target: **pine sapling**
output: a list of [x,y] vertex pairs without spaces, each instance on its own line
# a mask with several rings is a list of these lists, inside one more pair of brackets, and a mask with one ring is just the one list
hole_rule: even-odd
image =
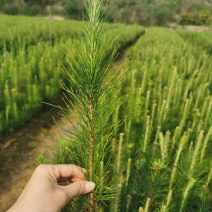
[[[76,124],[73,125],[74,131],[69,133],[70,143],[68,147],[70,152],[69,159],[69,163],[74,163],[87,169],[86,177],[88,181],[92,181],[96,183],[96,189],[88,196],[82,197],[70,203],[70,210],[77,210],[93,212],[96,211],[102,211],[108,207],[108,201],[116,194],[113,190],[113,181],[112,172],[110,166],[110,157],[109,152],[114,151],[114,146],[111,147],[111,141],[114,136],[114,128],[116,132],[118,127],[111,124],[111,120],[114,116],[113,114],[119,106],[120,101],[116,99],[119,91],[121,76],[113,68],[111,71],[111,65],[114,61],[117,54],[112,40],[108,43],[108,38],[106,38],[101,28],[101,13],[103,2],[100,0],[87,0],[86,6],[88,17],[88,22],[84,30],[84,34],[73,53],[67,55],[68,69],[64,68],[62,74],[68,83],[63,82],[61,86],[67,93],[66,103],[69,109],[62,109],[65,121],[70,122],[66,111],[74,112],[76,119]],[[118,155],[119,164],[121,159],[121,148]],[[117,173],[120,169],[120,164],[117,165]],[[123,135],[119,138],[123,141]],[[116,191],[120,193],[121,188]],[[107,39],[107,43],[103,41]],[[120,149],[122,145],[120,142]]]

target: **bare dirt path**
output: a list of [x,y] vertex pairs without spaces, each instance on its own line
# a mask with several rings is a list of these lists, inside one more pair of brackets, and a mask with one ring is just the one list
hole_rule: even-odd
[[56,118],[58,125],[66,129],[69,128],[70,130],[70,126],[65,125],[58,114],[59,110],[48,106],[50,107],[36,116],[33,120],[28,122],[26,126],[18,132],[11,135],[5,138],[0,138],[1,142],[0,151],[0,170],[1,174],[0,181],[0,212],[5,212],[16,200],[22,191],[24,187],[28,181],[34,170],[39,164],[38,159],[38,155],[42,154],[48,159],[54,154],[55,148],[60,140],[65,139],[66,137],[63,132],[54,122],[52,116]]
[[176,24],[170,24],[169,27],[173,29],[184,29],[190,31],[201,32],[208,31],[212,31],[212,28],[211,27],[203,26],[185,25],[186,26],[184,26]]

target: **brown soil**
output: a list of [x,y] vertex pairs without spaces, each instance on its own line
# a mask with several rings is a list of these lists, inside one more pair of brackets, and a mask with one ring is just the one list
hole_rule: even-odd
[[[66,19],[62,16],[61,16],[57,15],[59,16],[53,15],[55,16],[51,16],[51,19],[56,20],[64,20]],[[50,17],[45,17],[45,19],[49,19]]]
[[200,26],[186,26],[182,28],[190,31],[195,31],[200,32],[212,30],[208,27]]
[[[59,110],[49,106],[48,110],[42,111],[35,117],[31,121],[27,123],[25,127],[18,132],[10,135],[4,138],[0,138],[0,185],[0,212],[4,212],[13,205],[16,200],[21,193],[24,187],[28,181],[34,170],[39,164],[38,157],[41,153],[45,158],[51,158],[59,141],[66,138],[63,132],[58,125],[66,129],[69,128],[61,119],[58,113]],[[52,116],[54,116],[57,121],[57,126],[54,122]]]
[[186,25],[185,26],[174,24],[170,24],[169,27],[173,29],[185,29],[189,31],[203,32],[204,31],[211,31],[212,29],[211,27],[201,26]]

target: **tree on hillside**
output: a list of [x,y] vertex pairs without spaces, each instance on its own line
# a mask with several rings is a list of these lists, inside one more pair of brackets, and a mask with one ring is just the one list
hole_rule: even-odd
[[84,12],[85,12],[85,8],[84,3],[83,1],[75,0],[68,0],[65,5],[65,9],[68,15],[72,18],[74,18],[81,19]]
[[[186,13],[196,13],[200,12],[204,14],[212,14],[212,4],[211,0],[145,0],[105,0],[108,2],[106,7],[104,7],[103,17],[104,17],[106,21],[113,22],[136,23],[144,25],[164,25],[168,23],[173,21],[182,14]],[[46,5],[59,5],[64,8],[60,11],[57,11],[57,6],[55,10],[56,14],[66,15],[70,18],[78,19],[82,19],[85,12],[84,0],[0,0],[0,5],[1,11],[11,15],[20,15],[18,14],[31,15],[44,14],[48,12]]]
[[23,0],[27,3],[33,4],[37,4],[43,8],[47,5],[53,4],[57,1],[55,0]]

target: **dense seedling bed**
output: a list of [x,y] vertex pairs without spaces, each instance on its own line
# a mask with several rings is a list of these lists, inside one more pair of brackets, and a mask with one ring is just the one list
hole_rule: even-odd
[[[60,90],[59,85],[62,77],[60,71],[62,66],[67,66],[67,64],[64,52],[68,51],[73,53],[78,39],[82,37],[83,33],[83,27],[87,25],[87,22],[71,21],[60,21],[37,18],[15,17],[1,16],[0,23],[0,72],[0,132],[4,131],[9,132],[15,128],[15,126],[20,125],[40,108],[42,101],[50,103],[56,98]],[[144,31],[142,27],[117,24],[112,25],[104,24],[105,33],[112,37],[116,37],[118,31],[121,36],[117,37],[115,45],[121,48],[131,42],[135,41]]]
[[74,21],[68,20],[70,21],[62,20],[64,21],[51,20],[51,18],[34,18],[17,16],[6,16],[0,15],[0,52],[7,51],[13,51],[17,52],[21,47],[26,48],[30,45],[36,45],[40,42],[47,41],[54,43],[62,38],[76,38],[82,35],[82,28],[85,24],[85,22]]
[[212,191],[211,187],[212,167],[212,92],[211,88],[212,82],[212,57],[204,51],[191,44],[189,40],[186,43],[175,31],[166,29],[154,28],[150,28],[146,33],[130,51],[130,59],[125,65],[128,70],[124,79],[122,94],[127,95],[127,99],[120,109],[120,118],[125,120],[123,126],[122,130],[125,134],[122,149],[122,170],[119,174],[121,180],[119,182],[123,185],[120,195],[121,202],[120,205],[121,211],[138,211],[139,207],[143,207],[145,211],[211,211],[211,197]]
[[[104,177],[104,181],[114,189],[113,197],[100,207],[102,211],[183,211],[211,211],[212,177],[212,89],[212,63],[211,56],[202,49],[197,48],[189,40],[185,40],[172,30],[160,28],[149,28],[145,34],[129,51],[129,60],[123,64],[120,73],[124,73],[122,77],[122,86],[111,104],[112,106],[119,101],[123,103],[117,105],[111,116],[110,122],[114,129],[115,136],[110,141],[106,158],[110,158],[110,164],[105,164],[109,171]],[[77,138],[73,137],[70,141],[61,143],[55,163],[76,163],[86,167],[82,155],[83,144],[76,142]],[[78,200],[70,205],[65,211],[70,211],[74,208],[80,209],[83,204],[77,206]],[[99,165],[100,171],[104,169],[105,158]],[[97,181],[97,186],[101,186],[101,182]],[[100,197],[105,195],[100,193]]]
[[191,44],[196,46],[196,48],[200,48],[200,49],[205,51],[209,54],[212,55],[212,38],[211,40],[212,35],[212,31],[210,30],[211,31],[196,32],[194,31],[178,30],[178,33],[182,38],[188,42],[192,43]]

